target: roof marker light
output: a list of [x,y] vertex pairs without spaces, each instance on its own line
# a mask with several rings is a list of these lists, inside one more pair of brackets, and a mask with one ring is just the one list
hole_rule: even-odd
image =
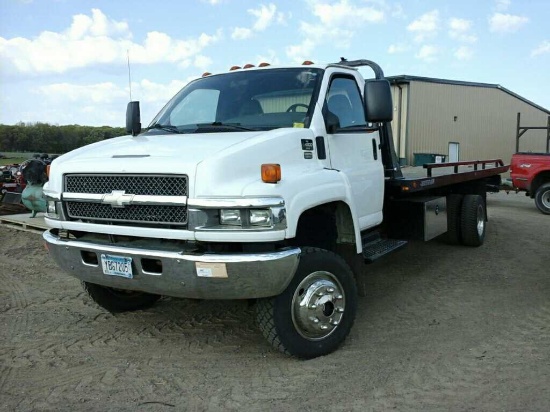
[[231,71],[241,69],[241,67],[239,66],[232,66],[229,70]]
[[212,74],[213,73],[208,72],[204,72],[202,75],[202,77],[206,77]]
[[245,64],[243,67],[243,69],[246,69],[255,67],[255,65],[251,64]]
[[261,62],[259,65],[259,67],[265,67],[270,66],[270,64],[266,62]]
[[311,62],[313,61],[307,60],[303,62],[302,65],[312,65],[315,63]]

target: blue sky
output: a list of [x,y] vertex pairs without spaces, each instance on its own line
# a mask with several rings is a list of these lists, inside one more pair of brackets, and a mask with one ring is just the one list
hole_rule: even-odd
[[142,123],[147,124],[170,97],[189,81],[205,72],[221,72],[233,65],[257,64],[263,61],[281,65],[311,60],[317,63],[337,62],[341,56],[351,60],[365,58],[379,62],[387,75],[412,75],[498,84],[550,110],[550,0],[401,0],[297,0],[262,2],[243,0],[129,1],[97,0],[0,0],[0,124],[41,121],[56,124],[70,124],[124,126],[126,104],[129,98],[127,54],[131,60],[132,99],[142,101]]

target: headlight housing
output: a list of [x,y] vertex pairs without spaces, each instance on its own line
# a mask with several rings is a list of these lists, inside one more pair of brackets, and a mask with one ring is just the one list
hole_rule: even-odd
[[246,227],[253,226],[263,226],[268,227],[272,225],[272,214],[271,209],[220,209],[219,212],[220,225],[226,225]]
[[271,226],[272,222],[271,213],[271,209],[250,209],[249,212],[249,217],[250,225],[255,226]]
[[53,198],[47,197],[46,217],[50,218],[51,219],[60,219],[59,210],[61,206],[57,200]]
[[220,224],[223,225],[234,225],[238,226],[242,225],[241,212],[239,209],[220,209],[220,214],[219,212],[220,220]]

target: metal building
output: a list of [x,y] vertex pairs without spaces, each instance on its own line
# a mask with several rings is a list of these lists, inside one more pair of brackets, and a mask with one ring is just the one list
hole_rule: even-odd
[[[438,79],[403,75],[387,78],[391,82],[394,106],[394,119],[391,123],[396,151],[403,165],[414,165],[415,161],[425,159],[427,154],[445,156],[445,161],[493,159],[501,158],[507,164],[516,148],[517,113],[521,113],[521,126],[548,126],[550,111],[516,94],[500,85]],[[520,140],[520,151],[546,152],[547,130],[530,130]],[[442,156],[435,159],[441,162]]]

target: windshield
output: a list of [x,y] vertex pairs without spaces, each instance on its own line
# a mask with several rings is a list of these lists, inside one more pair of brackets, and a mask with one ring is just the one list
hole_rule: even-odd
[[310,114],[313,110],[312,100],[319,87],[322,76],[322,70],[309,68],[293,68],[290,69],[244,70],[201,78],[185,86],[161,111],[150,124],[149,129],[159,129],[169,132],[180,133],[200,131],[210,132],[221,131],[266,130],[284,127],[308,127]]

